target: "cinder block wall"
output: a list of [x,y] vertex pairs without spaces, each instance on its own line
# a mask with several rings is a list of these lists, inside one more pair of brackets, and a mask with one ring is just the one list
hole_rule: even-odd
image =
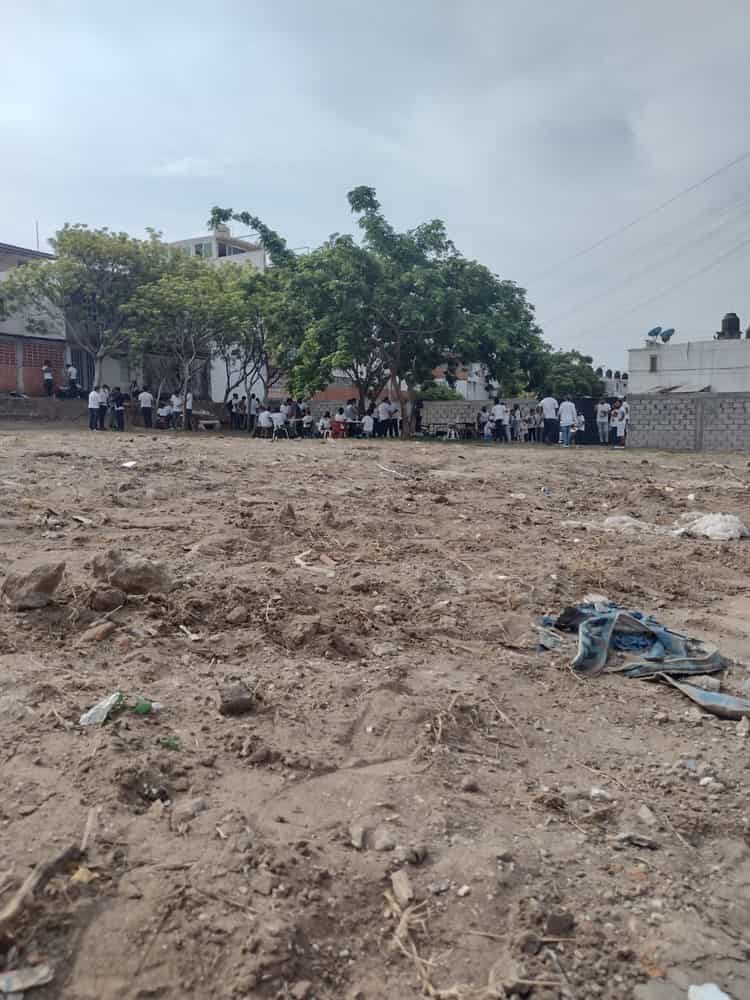
[[631,423],[628,442],[630,446],[672,450],[750,450],[750,393],[698,393],[673,395],[632,395],[628,397],[631,416]]

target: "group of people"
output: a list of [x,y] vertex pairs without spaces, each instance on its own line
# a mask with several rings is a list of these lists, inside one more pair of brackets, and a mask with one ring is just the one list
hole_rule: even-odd
[[[135,400],[144,428],[149,429],[154,427],[154,410],[156,401],[156,427],[160,429],[176,429],[182,425],[182,418],[184,412],[186,430],[193,430],[193,393],[189,389],[186,395],[184,408],[182,397],[175,392],[167,399],[155,401],[153,394],[145,386],[139,390],[137,386],[131,386],[129,398],[131,402]],[[125,414],[127,399],[119,387],[110,388],[105,384],[96,386],[88,393],[88,407],[89,429],[94,431],[107,429],[107,415],[110,415],[109,428],[118,431],[125,431]]]
[[[356,399],[349,399],[333,413],[328,409],[316,422],[308,405],[290,397],[272,408],[264,404],[253,394],[248,398],[235,392],[225,404],[231,430],[250,431],[262,437],[294,436],[299,437],[399,437],[401,433],[401,411],[399,405],[387,398],[377,402],[369,403],[364,414],[360,418]],[[420,405],[414,413],[419,425]]]
[[[586,428],[585,416],[577,410],[572,400],[567,396],[560,402],[550,394],[546,394],[535,407],[523,408],[517,403],[510,407],[498,397],[490,409],[484,405],[476,416],[476,428],[478,436],[484,441],[527,442],[558,444],[566,447],[583,441]],[[612,443],[616,447],[624,448],[629,421],[629,406],[624,399],[618,398],[612,406],[603,398],[596,406],[596,420],[600,444]]]

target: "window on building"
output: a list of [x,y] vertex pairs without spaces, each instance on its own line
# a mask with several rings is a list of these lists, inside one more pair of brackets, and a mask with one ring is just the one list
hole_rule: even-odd
[[649,372],[653,373],[657,372],[657,368],[658,356],[656,355],[651,355],[649,359]]
[[194,244],[194,255],[201,257],[208,258],[212,256],[212,245],[210,241],[203,242]]

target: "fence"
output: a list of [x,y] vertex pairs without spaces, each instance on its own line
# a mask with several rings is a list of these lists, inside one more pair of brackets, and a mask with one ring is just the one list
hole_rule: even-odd
[[629,446],[670,450],[750,450],[750,393],[695,393],[670,395],[654,394],[628,396],[631,423],[628,440]]

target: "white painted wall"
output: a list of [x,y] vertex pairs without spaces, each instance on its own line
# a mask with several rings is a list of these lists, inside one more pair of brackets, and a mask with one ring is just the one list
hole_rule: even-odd
[[[750,392],[750,340],[737,340],[717,340],[662,344],[658,343],[629,351],[629,370],[628,392],[633,393],[644,393],[677,386],[691,387],[697,391],[709,387],[714,392]],[[656,357],[656,372],[650,372],[651,357]]]
[[[211,362],[210,378],[211,398],[213,402],[223,402],[225,398],[225,392],[228,384],[225,362],[220,358],[213,358]],[[261,399],[263,395],[262,381],[258,380],[248,386],[248,396],[253,393]],[[240,398],[246,393],[242,384],[231,391],[237,392]],[[231,385],[237,378],[231,378]],[[239,374],[239,370],[235,370],[234,375]]]

